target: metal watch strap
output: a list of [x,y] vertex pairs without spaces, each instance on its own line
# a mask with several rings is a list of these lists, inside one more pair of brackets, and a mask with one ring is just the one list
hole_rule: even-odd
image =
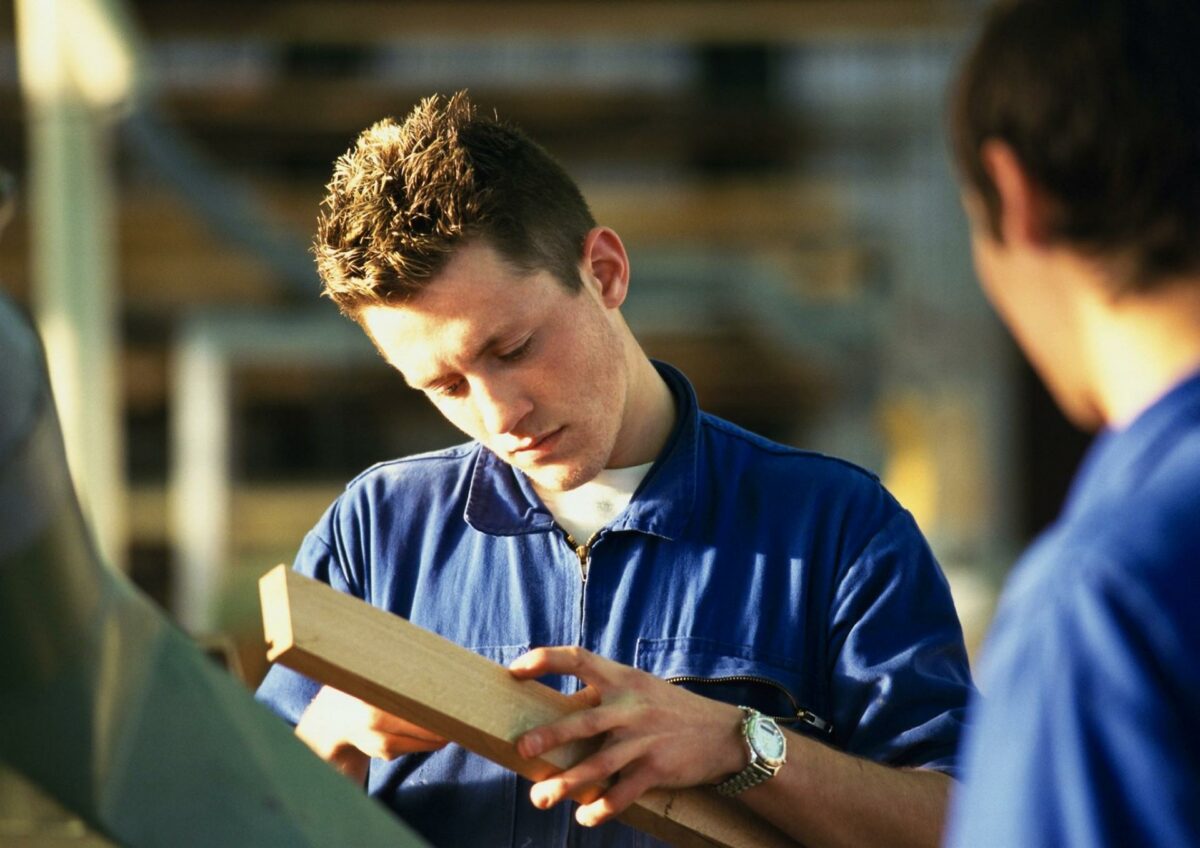
[[735,775],[716,785],[717,792],[727,797],[733,797],[748,789],[760,784],[774,776],[773,772],[755,761]]

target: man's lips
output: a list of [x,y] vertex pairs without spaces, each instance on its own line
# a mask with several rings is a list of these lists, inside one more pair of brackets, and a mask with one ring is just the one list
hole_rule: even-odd
[[523,440],[508,452],[514,456],[529,457],[548,453],[556,444],[564,428],[560,427],[536,437]]

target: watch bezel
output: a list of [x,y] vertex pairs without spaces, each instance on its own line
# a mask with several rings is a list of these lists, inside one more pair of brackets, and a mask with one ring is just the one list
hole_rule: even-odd
[[[753,754],[753,759],[772,769],[777,769],[786,763],[786,738],[777,723],[771,718],[755,710],[749,710],[746,719],[745,738]],[[766,751],[765,746],[773,741],[780,754],[774,757]],[[767,740],[758,737],[759,733],[764,733],[771,739]]]

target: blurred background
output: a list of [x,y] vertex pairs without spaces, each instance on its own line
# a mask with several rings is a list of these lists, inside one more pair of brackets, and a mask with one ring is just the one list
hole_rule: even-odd
[[966,228],[945,147],[944,106],[948,81],[980,7],[969,0],[846,0],[422,2],[391,0],[17,0],[0,11],[0,164],[12,219],[0,239],[0,289],[31,309],[43,333],[76,483],[105,555],[253,686],[264,671],[255,584],[262,572],[291,557],[301,538],[350,478],[375,461],[462,441],[319,293],[308,245],[331,164],[365,126],[386,115],[403,116],[421,96],[468,87],[477,103],[526,128],[577,177],[599,221],[619,231],[630,249],[634,275],[626,315],[650,354],[682,367],[708,410],[783,442],[845,456],[876,472],[916,516],[950,578],[972,651],[986,628],[997,587],[1020,547],[1053,516],[1086,440],[1063,423],[991,314],[972,274]]

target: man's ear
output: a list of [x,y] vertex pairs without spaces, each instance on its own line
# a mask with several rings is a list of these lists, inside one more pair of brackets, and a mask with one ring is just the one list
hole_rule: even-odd
[[619,308],[627,295],[630,269],[627,253],[619,236],[612,230],[606,227],[596,227],[589,231],[584,242],[581,260],[584,284],[593,286],[603,305],[609,308]]
[[987,140],[981,147],[980,154],[983,165],[995,185],[1000,201],[1000,234],[1004,243],[1026,244],[1037,247],[1046,246],[1050,240],[1049,218],[1052,204],[1044,190],[1030,177],[1013,150],[1007,143],[997,140]]

